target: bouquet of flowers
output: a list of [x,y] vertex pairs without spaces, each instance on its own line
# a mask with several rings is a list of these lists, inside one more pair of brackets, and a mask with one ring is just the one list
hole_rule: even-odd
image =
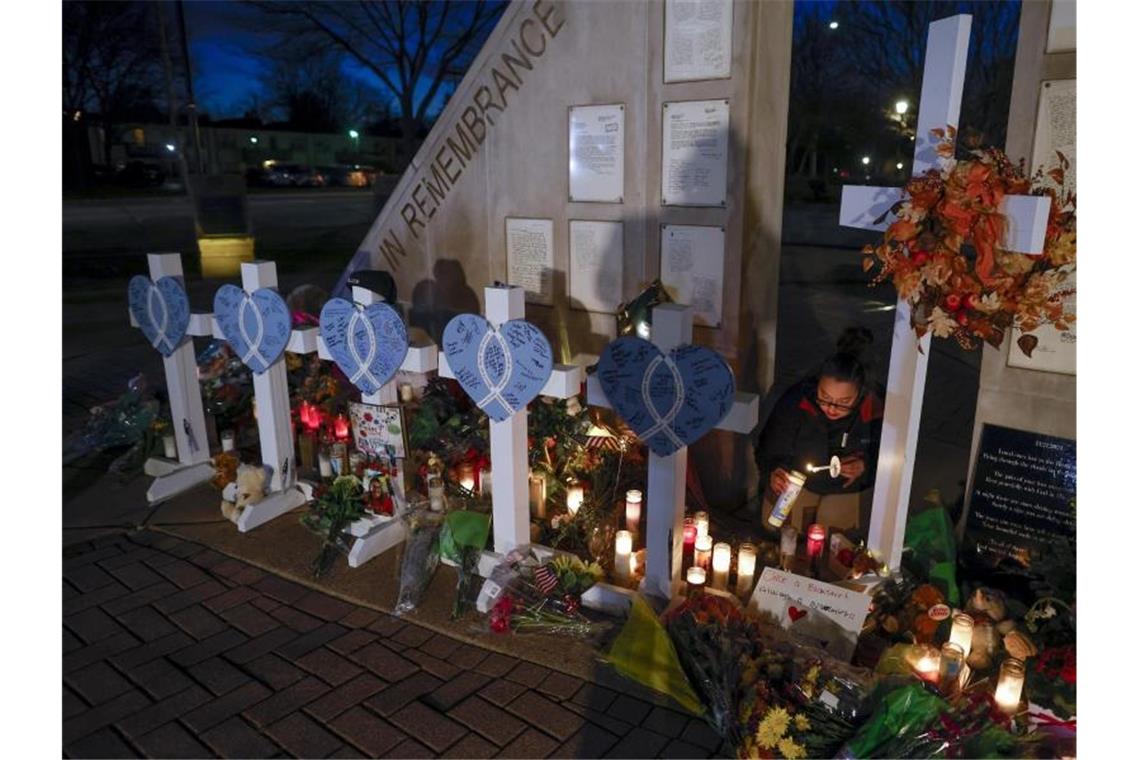
[[480,610],[488,610],[490,629],[496,633],[525,632],[565,633],[587,638],[601,631],[603,627],[591,621],[581,612],[580,595],[601,577],[601,568],[595,563],[585,563],[576,557],[560,555],[542,562],[526,547],[511,551],[485,582],[480,597]]
[[302,517],[302,524],[324,537],[321,547],[312,564],[313,576],[318,579],[330,568],[337,551],[348,552],[348,526],[364,515],[364,491],[360,480],[352,475],[344,475],[335,479],[330,486],[319,491],[307,514]]
[[1074,644],[1046,649],[1030,661],[1027,667],[1025,690],[1029,700],[1048,709],[1066,721],[1076,715],[1076,649]]

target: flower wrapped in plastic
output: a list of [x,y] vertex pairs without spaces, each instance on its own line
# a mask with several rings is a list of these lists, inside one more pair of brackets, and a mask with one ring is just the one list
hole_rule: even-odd
[[520,632],[560,633],[589,638],[601,632],[606,627],[593,621],[584,614],[581,608],[580,594],[591,586],[601,576],[601,570],[595,563],[585,564],[580,560],[559,555],[544,560],[537,557],[529,547],[519,547],[509,553],[485,582],[476,605],[480,611],[489,613],[488,619],[491,630],[497,633]]

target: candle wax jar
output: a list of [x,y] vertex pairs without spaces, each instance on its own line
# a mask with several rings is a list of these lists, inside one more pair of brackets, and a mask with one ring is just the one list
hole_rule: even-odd
[[701,568],[706,571],[711,570],[711,558],[713,542],[710,536],[706,534],[703,536],[698,535],[695,545],[694,560],[694,565]]

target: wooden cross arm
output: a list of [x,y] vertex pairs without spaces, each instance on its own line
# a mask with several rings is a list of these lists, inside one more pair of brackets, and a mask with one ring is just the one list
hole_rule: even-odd
[[[759,398],[757,394],[737,392],[733,405],[722,421],[715,428],[742,434],[750,434],[756,426],[758,421]],[[587,403],[592,406],[610,409],[612,408],[601,386],[599,379],[596,374],[587,375]]]
[[[581,382],[581,368],[576,365],[555,364],[550,377],[538,395],[561,399],[571,398],[580,392]],[[439,376],[451,379],[455,377],[449,365],[445,354],[439,353],[438,358]]]

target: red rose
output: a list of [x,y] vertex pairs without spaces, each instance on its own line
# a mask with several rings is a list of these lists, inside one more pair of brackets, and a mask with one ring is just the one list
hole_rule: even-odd
[[491,619],[490,627],[493,632],[502,634],[510,631],[510,627],[508,619],[504,617],[495,617]]

